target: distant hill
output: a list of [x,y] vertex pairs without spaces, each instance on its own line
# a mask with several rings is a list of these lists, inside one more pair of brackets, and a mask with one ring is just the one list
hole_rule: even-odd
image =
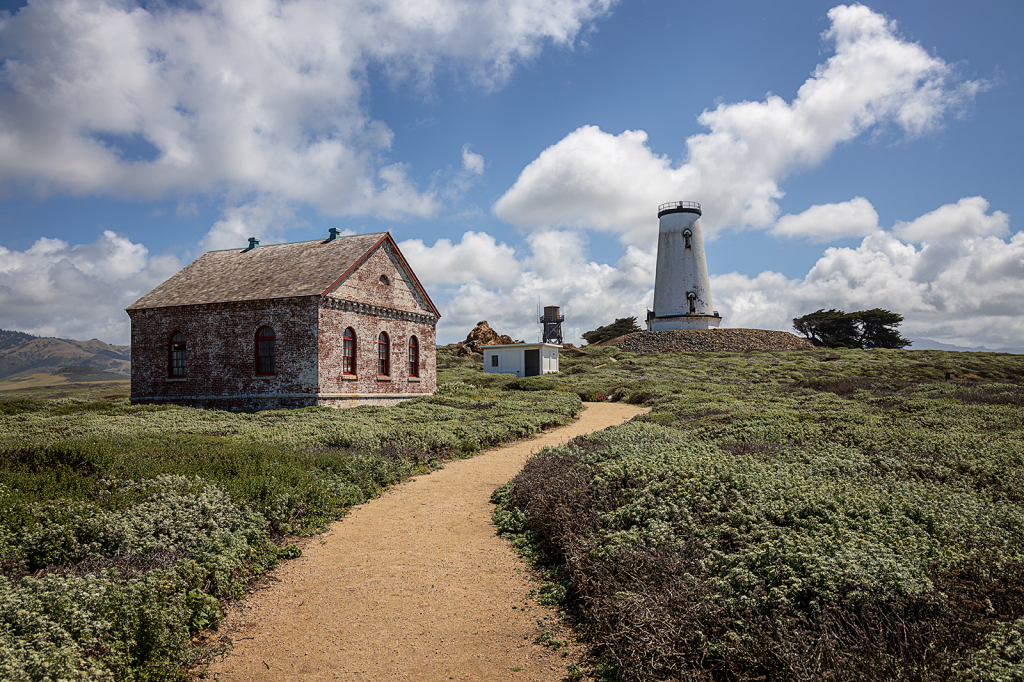
[[1016,347],[1003,347],[996,349],[991,349],[983,346],[967,347],[944,343],[929,339],[914,339],[912,345],[908,347],[908,350],[934,350],[968,352],[994,352],[1020,354],[1024,354],[1024,348]]
[[130,373],[130,347],[111,345],[96,339],[85,341],[40,337],[17,331],[0,330],[0,380],[13,376],[51,372],[73,365],[88,366],[99,372],[111,372],[128,377]]

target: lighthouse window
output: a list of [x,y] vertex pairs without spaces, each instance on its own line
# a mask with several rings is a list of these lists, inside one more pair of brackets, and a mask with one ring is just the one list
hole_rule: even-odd
[[692,245],[691,241],[692,233],[690,230],[685,230],[683,234],[684,238],[684,245],[685,249],[691,249]]
[[693,292],[688,292],[687,297],[689,305],[689,313],[696,313],[695,300],[696,302],[696,294]]

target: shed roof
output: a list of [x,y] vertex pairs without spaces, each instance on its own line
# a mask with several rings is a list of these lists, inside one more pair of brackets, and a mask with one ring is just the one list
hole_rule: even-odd
[[338,285],[381,245],[386,243],[393,249],[408,272],[413,283],[435,314],[439,313],[399,250],[389,233],[383,232],[319,240],[260,246],[250,249],[233,249],[207,252],[132,304],[127,310],[307,296],[325,296]]
[[539,349],[543,347],[559,350],[563,349],[561,345],[546,343],[518,343],[516,344],[497,344],[481,346],[481,350],[483,351],[495,349],[515,349],[530,350]]

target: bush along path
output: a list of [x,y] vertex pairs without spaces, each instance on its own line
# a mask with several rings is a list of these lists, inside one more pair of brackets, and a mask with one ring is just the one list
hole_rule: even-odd
[[190,638],[219,622],[224,606],[243,596],[246,586],[283,559],[296,557],[299,548],[285,544],[287,536],[310,536],[395,483],[440,468],[440,463],[574,421],[583,404],[569,392],[514,392],[447,384],[433,396],[386,408],[280,410],[247,414],[77,399],[0,401],[0,680],[15,682],[58,680],[181,681],[203,666],[215,649]]
[[496,494],[498,528],[546,569],[594,650],[596,672],[603,682],[705,681],[709,682],[901,680],[919,682],[1024,680],[1024,355],[833,349],[785,353],[617,355],[617,362],[597,371],[609,351],[581,353],[561,368],[566,377],[589,390],[651,405],[653,411],[631,422],[542,452]]
[[280,566],[262,588],[232,609],[219,628],[232,642],[233,654],[212,665],[206,676],[221,680],[490,680],[565,680],[574,654],[550,633],[556,613],[529,598],[531,574],[491,523],[490,493],[515,475],[534,451],[629,420],[647,409],[627,404],[589,404],[577,422],[471,458],[449,462],[442,471],[407,481],[374,500],[354,508],[345,521],[334,524],[327,533],[306,540],[301,558]]

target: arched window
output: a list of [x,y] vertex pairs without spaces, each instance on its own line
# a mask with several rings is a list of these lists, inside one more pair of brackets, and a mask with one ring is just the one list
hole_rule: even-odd
[[345,329],[343,336],[343,352],[342,356],[343,374],[348,375],[356,375],[356,336],[353,328],[350,327]]
[[276,336],[274,330],[270,327],[264,326],[257,331],[256,338],[256,375],[271,375],[275,374],[275,346]]
[[419,377],[419,346],[417,338],[414,336],[409,337],[408,354],[408,367],[409,377]]
[[390,346],[388,336],[385,332],[381,332],[378,339],[378,376],[388,376],[390,373]]
[[692,236],[692,232],[688,229],[683,232],[684,240],[684,249],[691,249],[692,247],[691,240]]
[[171,378],[181,378],[187,376],[186,339],[185,335],[180,332],[176,332],[172,335],[168,353],[168,373]]
[[695,292],[688,292],[687,297],[689,305],[689,313],[694,314],[696,313],[696,296]]

